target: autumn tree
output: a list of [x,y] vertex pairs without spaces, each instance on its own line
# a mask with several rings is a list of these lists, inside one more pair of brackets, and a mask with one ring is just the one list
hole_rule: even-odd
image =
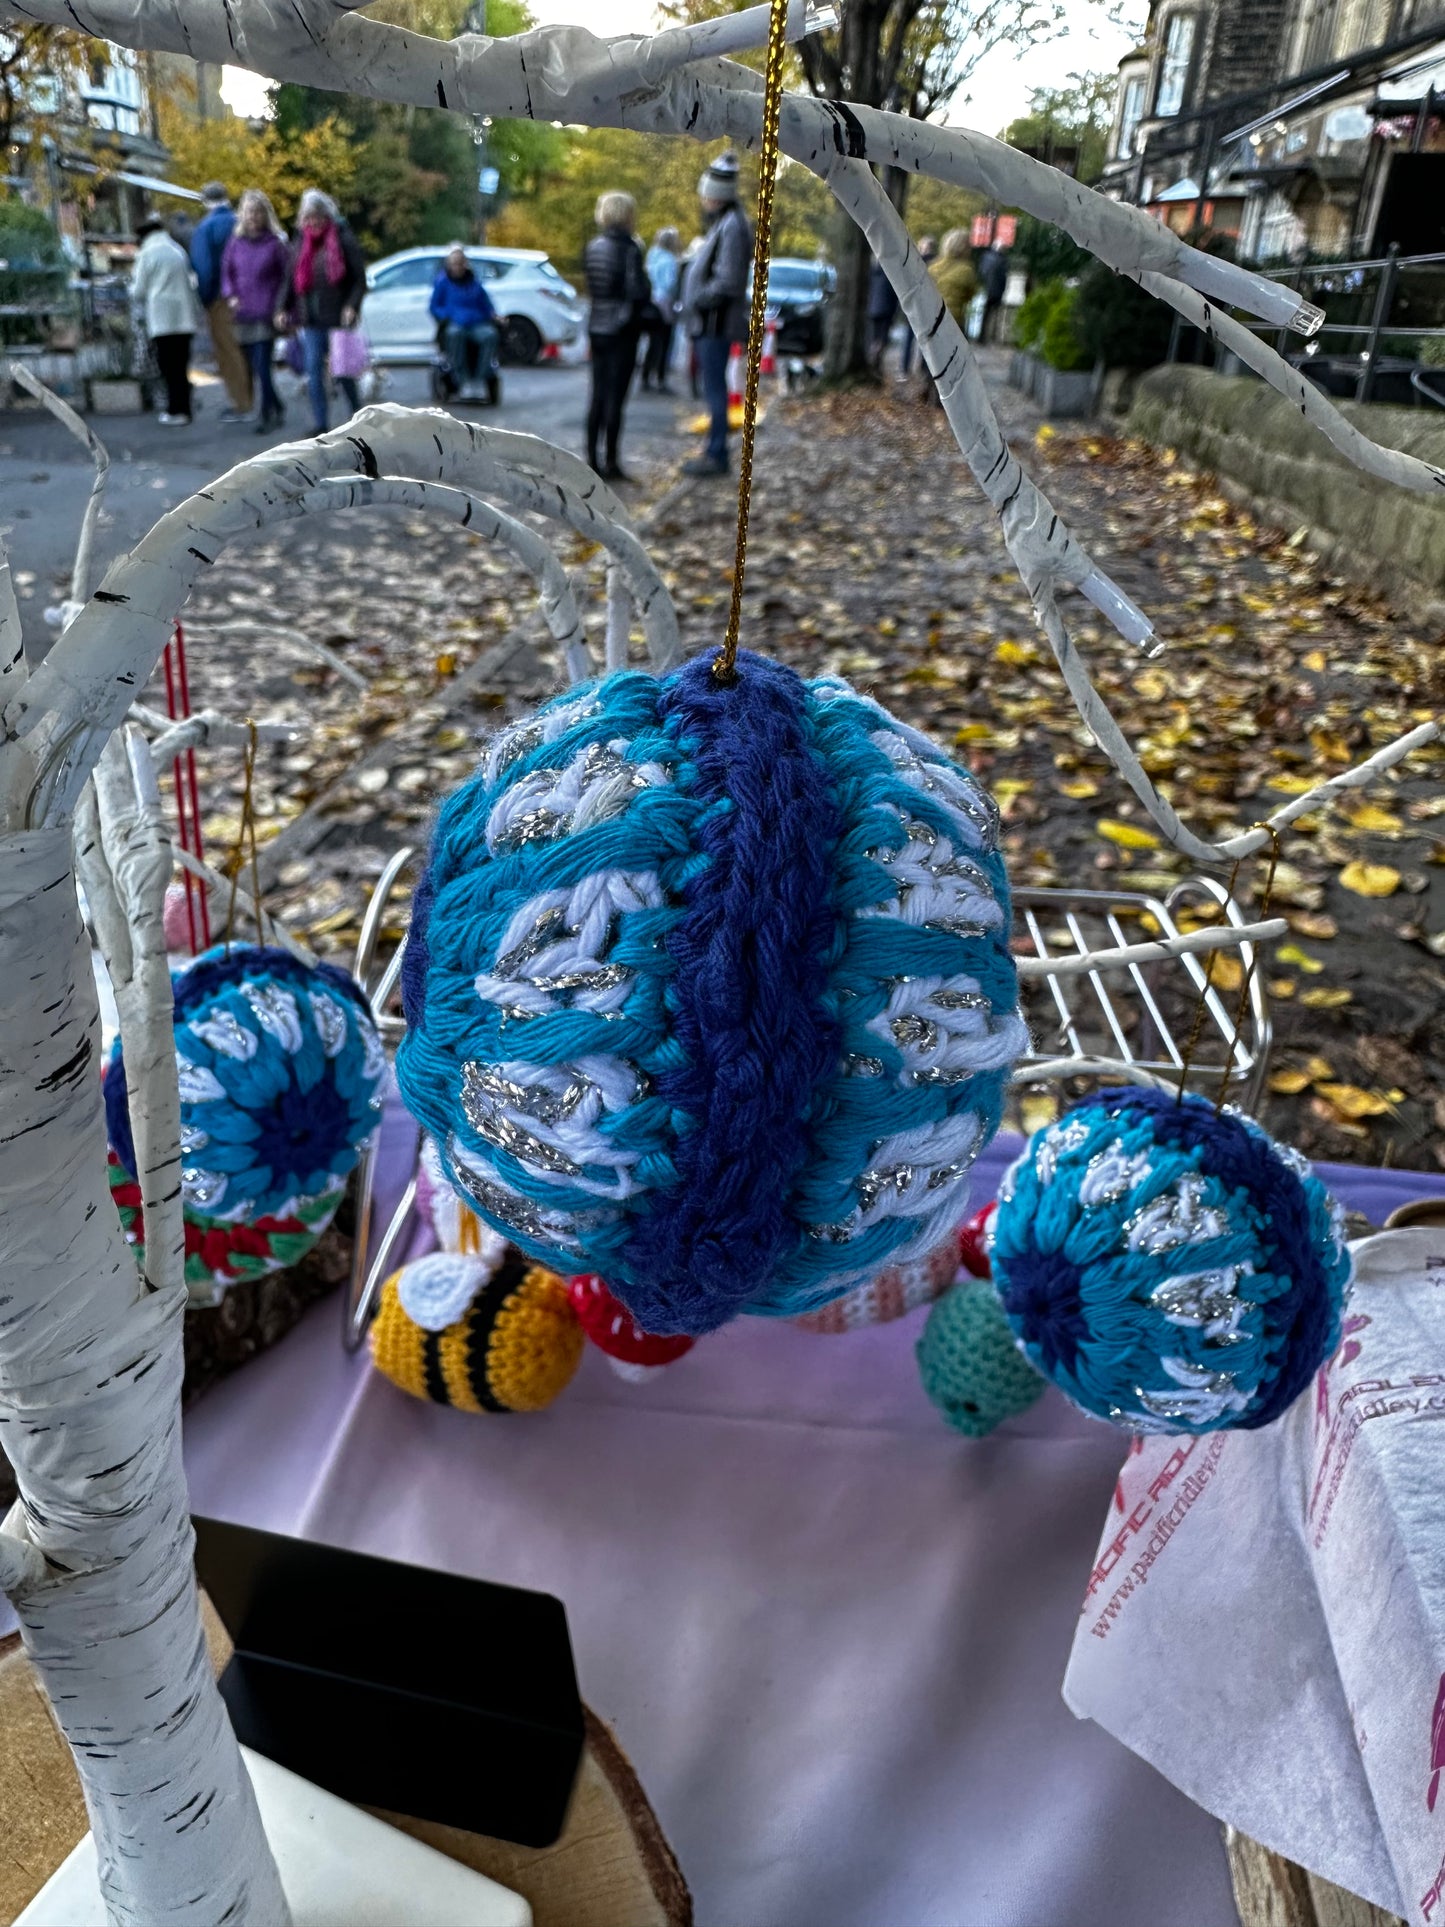
[[1028,113],[1011,123],[1003,135],[1008,143],[1047,161],[1072,150],[1074,157],[1067,170],[1085,184],[1098,180],[1107,156],[1107,140],[1112,118],[1117,78],[1113,73],[1084,73],[1070,75],[1063,87],[1033,89]]
[[307,187],[319,186],[344,198],[348,197],[358,158],[348,134],[334,115],[305,130],[284,130],[274,123],[254,125],[231,114],[199,121],[186,112],[184,102],[170,95],[158,103],[159,133],[171,153],[170,176],[180,185],[198,190],[210,181],[221,181],[234,200],[248,187],[266,192],[283,224],[293,225],[301,194]]

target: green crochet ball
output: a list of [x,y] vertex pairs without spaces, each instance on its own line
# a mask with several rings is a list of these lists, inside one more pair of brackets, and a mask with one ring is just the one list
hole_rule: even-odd
[[1029,1408],[1043,1392],[1045,1382],[1018,1347],[991,1282],[973,1278],[957,1285],[934,1305],[915,1349],[923,1388],[948,1423],[968,1437],[983,1438],[1006,1419]]

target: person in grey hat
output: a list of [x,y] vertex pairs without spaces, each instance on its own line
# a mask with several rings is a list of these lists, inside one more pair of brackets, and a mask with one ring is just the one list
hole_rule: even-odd
[[747,340],[749,318],[747,292],[753,249],[753,230],[739,202],[739,168],[736,154],[727,151],[711,162],[698,183],[706,234],[687,270],[682,302],[687,330],[697,357],[704,399],[710,414],[710,426],[704,454],[684,465],[684,473],[705,476],[729,473],[727,364],[733,347]]
[[235,229],[236,217],[225,185],[214,181],[202,188],[202,200],[207,211],[192,231],[189,248],[191,263],[197,278],[199,298],[209,320],[210,333],[217,365],[228,394],[229,408],[220,415],[221,422],[246,420],[251,414],[253,398],[250,368],[236,339],[231,309],[222,292],[222,263],[226,245]]

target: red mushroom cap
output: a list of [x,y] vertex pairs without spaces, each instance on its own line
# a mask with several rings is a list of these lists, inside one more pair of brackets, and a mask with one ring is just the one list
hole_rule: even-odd
[[632,1365],[659,1366],[669,1364],[690,1350],[696,1340],[685,1334],[662,1336],[645,1333],[600,1277],[588,1274],[569,1279],[569,1297],[586,1337],[609,1357]]

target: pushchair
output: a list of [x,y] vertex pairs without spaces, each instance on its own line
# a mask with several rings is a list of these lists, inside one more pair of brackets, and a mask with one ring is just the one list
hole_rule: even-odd
[[491,329],[490,344],[468,343],[467,361],[475,365],[455,368],[446,351],[446,330],[444,325],[438,325],[431,367],[431,391],[434,400],[442,404],[455,400],[465,404],[499,405],[501,398],[501,380],[499,370],[497,329]]

